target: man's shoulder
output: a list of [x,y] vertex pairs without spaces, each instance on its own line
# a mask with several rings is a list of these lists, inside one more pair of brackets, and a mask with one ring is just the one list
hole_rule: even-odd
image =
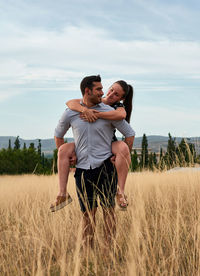
[[66,114],[69,116],[72,116],[78,114],[78,112],[76,111],[71,110],[70,108],[66,108],[64,112]]
[[114,109],[114,108],[110,106],[103,103],[100,103],[99,106],[102,112],[103,111],[110,111]]
[[74,117],[78,115],[79,115],[79,113],[68,108],[66,108],[63,113],[61,119],[62,120],[66,120],[64,121],[69,120],[70,120]]

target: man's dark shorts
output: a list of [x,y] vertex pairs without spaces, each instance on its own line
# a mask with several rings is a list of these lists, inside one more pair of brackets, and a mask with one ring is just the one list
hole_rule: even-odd
[[115,206],[115,197],[117,189],[117,173],[115,167],[110,160],[110,156],[100,167],[93,169],[88,169],[88,170],[77,168],[74,176],[76,180],[76,188],[79,201],[82,212],[89,211],[97,207],[98,206],[97,201],[97,196],[99,196],[101,206],[105,208],[110,208]]

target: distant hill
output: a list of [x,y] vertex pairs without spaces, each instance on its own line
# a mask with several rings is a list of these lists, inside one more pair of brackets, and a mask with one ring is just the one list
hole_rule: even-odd
[[[150,148],[152,152],[159,152],[161,147],[162,147],[165,152],[167,148],[168,136],[165,136],[153,135],[151,136],[147,136],[149,150]],[[46,156],[51,155],[52,155],[54,149],[56,148],[55,145],[54,139],[41,139],[42,151]],[[14,142],[16,138],[17,137],[11,136],[0,136],[0,149],[4,148],[8,148],[9,139],[11,139],[11,144],[13,148],[14,146]],[[191,137],[186,139],[190,142],[195,144],[197,153],[200,154],[200,137]],[[34,143],[34,144],[37,149],[38,143],[38,139],[27,140],[20,138],[19,137],[21,148],[23,147],[24,143],[26,143],[26,146],[29,147],[30,143]],[[136,137],[134,143],[134,148],[141,148],[142,137]],[[179,144],[182,138],[183,137],[176,137],[176,140]],[[69,142],[73,142],[73,138],[67,138],[68,143]]]
[[[42,151],[46,155],[52,155],[53,151],[56,147],[55,144],[54,139],[41,139]],[[12,136],[0,136],[0,149],[4,148],[8,148],[9,139],[11,139],[11,144],[12,148],[14,147],[14,143],[16,139],[16,137]],[[20,143],[22,149],[25,142],[26,143],[26,147],[28,148],[30,144],[30,143],[34,143],[36,149],[38,145],[38,139],[32,139],[28,140],[20,138],[19,137]],[[67,138],[68,143],[73,141],[73,138]]]

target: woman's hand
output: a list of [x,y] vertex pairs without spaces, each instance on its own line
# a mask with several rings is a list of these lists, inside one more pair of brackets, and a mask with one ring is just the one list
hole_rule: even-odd
[[87,121],[91,123],[96,121],[98,119],[98,115],[99,111],[92,109],[85,109],[81,112],[80,116],[82,120],[83,119],[85,121]]

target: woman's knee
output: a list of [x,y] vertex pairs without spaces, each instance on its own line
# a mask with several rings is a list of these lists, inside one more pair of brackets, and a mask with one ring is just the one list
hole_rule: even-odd
[[58,157],[60,158],[65,157],[70,157],[73,153],[75,149],[75,144],[73,143],[67,143],[63,144],[63,145],[59,147],[58,153]]
[[123,154],[124,156],[128,155],[129,156],[130,154],[129,149],[126,143],[122,141],[115,141],[117,142],[113,142],[112,145],[112,153],[116,155],[119,154]]

